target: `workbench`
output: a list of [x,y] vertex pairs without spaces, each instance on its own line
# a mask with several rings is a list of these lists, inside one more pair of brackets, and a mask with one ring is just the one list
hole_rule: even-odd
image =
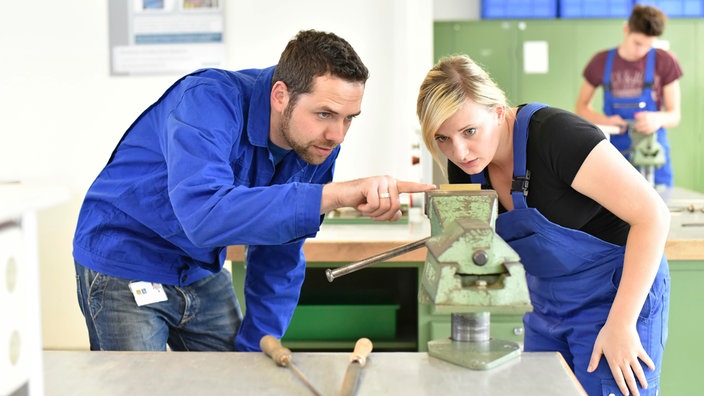
[[661,193],[671,210],[671,225],[665,250],[669,263],[672,281],[671,286],[669,322],[669,333],[663,359],[663,371],[661,382],[663,394],[682,395],[700,394],[704,388],[704,363],[700,357],[704,355],[704,345],[701,330],[704,326],[704,317],[701,312],[704,298],[704,194],[676,188]]
[[[410,220],[408,224],[398,225],[392,223],[358,224],[341,225],[323,223],[316,237],[308,240],[304,245],[304,252],[308,262],[344,263],[357,261],[392,249],[404,244],[421,239],[430,235],[430,226],[426,220],[416,221]],[[669,260],[704,260],[704,194],[676,187],[660,192],[668,206],[673,210],[671,227],[665,249],[665,253]],[[388,260],[388,262],[425,262],[426,252],[425,248],[420,248]],[[228,250],[227,259],[236,262],[242,262],[244,250],[242,246],[230,246]],[[692,204],[697,211],[690,213],[685,209]],[[683,224],[699,224],[695,226],[683,226]]]
[[[45,396],[180,395],[310,395],[311,393],[290,369],[277,366],[264,353],[223,352],[130,352],[44,351]],[[524,353],[515,359],[489,371],[474,371],[430,357],[425,353],[380,353],[372,352],[362,370],[357,391],[357,396],[372,395],[423,395],[522,395],[559,396],[586,395],[558,353]],[[321,353],[293,353],[293,363],[323,395],[335,395],[339,392],[348,363],[349,353]]]
[[[672,212],[672,219],[665,250],[670,265],[672,280],[671,306],[669,321],[669,337],[664,357],[662,383],[665,392],[675,394],[692,394],[704,389],[704,362],[690,356],[704,356],[704,345],[700,331],[704,324],[699,303],[704,302],[704,202],[704,194],[679,188],[674,188],[660,192]],[[352,287],[358,287],[359,295],[363,295],[375,283],[386,283],[401,299],[401,307],[398,312],[398,325],[397,338],[390,340],[372,340],[381,348],[386,350],[427,351],[427,341],[449,336],[450,317],[435,314],[431,306],[417,303],[417,287],[427,250],[423,247],[343,277],[328,285],[327,290],[338,290],[347,283]],[[303,245],[309,269],[302,293],[314,288],[316,292],[327,283],[323,272],[325,268],[336,267],[381,253],[431,235],[428,222],[409,219],[408,224],[399,225],[386,223],[354,225],[323,224],[316,238],[309,240]],[[492,314],[491,337],[521,343],[523,338],[522,315],[502,315]],[[322,340],[318,337],[307,341],[291,340],[287,342],[292,349],[307,350],[322,350],[346,348],[350,340]],[[228,248],[228,259],[233,261],[233,280],[239,298],[243,301],[242,291],[244,279],[243,249],[240,245]],[[389,276],[390,271],[399,274],[398,279]],[[403,283],[409,283],[407,288],[403,289]]]

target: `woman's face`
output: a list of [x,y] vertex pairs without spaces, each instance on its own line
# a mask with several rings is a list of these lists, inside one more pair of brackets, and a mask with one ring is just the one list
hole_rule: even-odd
[[442,123],[435,135],[435,141],[439,150],[451,161],[468,174],[478,174],[494,159],[500,139],[499,120],[499,114],[504,109],[499,107],[492,109],[468,100],[452,116]]

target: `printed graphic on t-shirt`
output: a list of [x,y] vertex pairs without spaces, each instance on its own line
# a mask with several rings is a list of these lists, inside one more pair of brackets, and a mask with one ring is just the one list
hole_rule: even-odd
[[[626,70],[614,71],[612,74],[611,79],[612,95],[616,97],[636,97],[640,95],[643,89],[644,75],[643,70],[627,69]],[[658,90],[659,84],[659,77],[655,76],[652,93],[653,99],[657,101],[655,94]]]

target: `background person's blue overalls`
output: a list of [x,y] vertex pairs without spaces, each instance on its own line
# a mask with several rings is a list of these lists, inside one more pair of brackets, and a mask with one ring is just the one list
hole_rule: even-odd
[[[524,315],[524,351],[559,351],[589,395],[621,394],[603,355],[596,371],[588,374],[587,369],[597,335],[605,323],[614,300],[623,270],[625,247],[612,244],[581,231],[563,227],[547,220],[537,209],[528,207],[524,190],[512,192],[514,209],[498,215],[495,230],[520,256],[525,269],[533,311]],[[648,390],[640,389],[641,396],[658,395],[662,358],[667,335],[670,281],[668,263],[663,255],[658,273],[637,321],[637,331],[644,348],[657,367],[653,372],[641,362],[649,384]],[[533,113],[547,105],[532,103],[523,107],[518,113],[514,128],[514,180],[526,177],[526,149],[528,134],[528,125]],[[471,175],[472,182],[485,184],[483,174]]]
[[[603,113],[608,116],[619,115],[630,124],[635,118],[635,113],[645,111],[660,111],[652,95],[654,81],[656,49],[652,48],[647,55],[643,88],[640,95],[635,97],[616,97],[612,95],[611,77],[614,58],[617,53],[617,49],[609,50],[605,66],[602,85],[604,94]],[[669,143],[666,130],[661,127],[656,131],[658,143],[662,146],[665,156],[665,164],[654,170],[654,181],[655,185],[673,186],[673,176]],[[610,135],[610,139],[614,146],[629,158],[632,141],[630,135],[630,125],[627,133]]]

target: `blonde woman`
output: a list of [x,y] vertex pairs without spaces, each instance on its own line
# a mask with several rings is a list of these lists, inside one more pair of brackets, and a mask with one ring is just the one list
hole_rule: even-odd
[[670,280],[668,266],[663,253],[669,222],[669,211],[661,198],[645,179],[607,140],[596,126],[570,112],[536,103],[515,107],[509,106],[504,93],[483,69],[465,55],[442,58],[430,71],[421,85],[417,106],[424,142],[437,161],[443,163],[447,157],[449,182],[478,183],[497,192],[501,208],[496,225],[497,233],[517,251],[526,270],[533,310],[524,317],[526,351],[559,351],[589,394],[657,395],[659,386],[660,365],[667,333]]

